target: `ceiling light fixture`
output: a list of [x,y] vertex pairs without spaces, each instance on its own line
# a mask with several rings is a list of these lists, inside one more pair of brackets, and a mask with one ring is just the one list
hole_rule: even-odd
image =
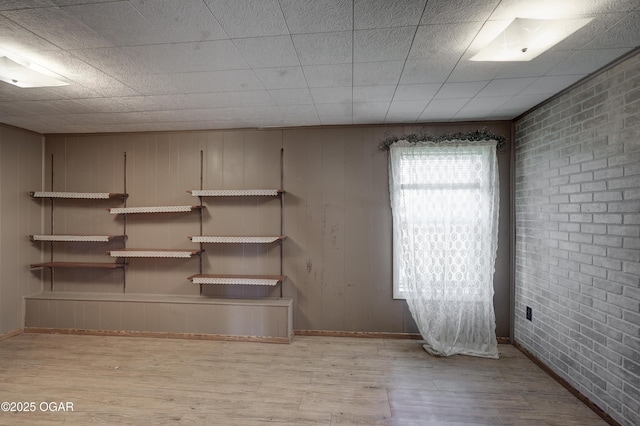
[[564,19],[535,19],[515,18],[500,34],[469,60],[476,61],[530,61],[590,22],[594,18]]
[[69,84],[60,76],[40,66],[6,51],[0,49],[0,80],[21,88],[29,88],[44,87],[63,86]]

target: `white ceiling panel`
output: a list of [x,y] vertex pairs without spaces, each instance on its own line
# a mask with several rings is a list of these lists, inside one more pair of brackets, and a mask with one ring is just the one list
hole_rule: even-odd
[[604,66],[624,53],[627,49],[589,49],[587,50],[580,50],[575,52],[570,55],[563,61],[546,74],[549,75],[567,75],[583,73],[587,69],[592,69],[596,70]]
[[404,0],[400,1],[378,0],[354,0],[354,19],[355,29],[370,29],[392,27],[412,26],[414,27],[418,25],[422,16],[427,0]]
[[262,85],[252,70],[236,70],[232,71],[217,71],[175,74],[134,75],[129,78],[126,84],[142,94],[151,95],[186,94],[208,92],[225,92],[263,89]]
[[417,121],[428,103],[424,101],[395,101],[391,103],[385,119],[385,123],[394,123],[413,122]]
[[299,34],[292,36],[293,42],[298,55],[299,60],[302,65],[331,64],[352,63],[352,38],[353,36],[351,32],[333,32],[329,33]]
[[347,0],[280,0],[280,4],[285,17],[288,29],[291,34],[328,32],[345,31],[350,31],[352,27],[352,2]]
[[512,96],[522,92],[536,80],[536,78],[513,78],[511,79],[497,79],[490,82],[476,95],[479,97]]
[[353,99],[354,103],[370,103],[385,102],[388,104],[392,100],[396,87],[394,84],[389,86],[361,86],[353,88]]
[[311,88],[310,91],[315,104],[351,103],[353,99],[353,87],[333,87],[331,88]]
[[288,89],[305,88],[307,87],[307,83],[301,67],[295,67],[265,68],[254,69],[253,71],[266,89]]
[[478,94],[481,90],[487,86],[488,82],[486,81],[480,81],[478,82],[450,83],[444,83],[440,89],[434,97],[434,99],[466,98],[472,98]]
[[[0,0],[0,47],[63,76],[68,86],[22,90],[0,81],[0,122],[44,133],[130,131],[215,128],[293,126],[362,123],[409,123],[513,118],[612,61],[637,49],[640,42],[640,1],[634,0],[287,0]],[[515,18],[592,17],[591,23],[530,62],[475,62],[468,60]]]
[[289,33],[284,18],[282,11],[277,0],[204,0],[226,33],[230,38],[253,37],[284,35]]
[[268,90],[269,94],[277,106],[278,105],[286,106],[289,105],[313,105],[313,99],[309,90],[310,89],[304,88],[306,89],[288,89]]
[[538,78],[531,84],[523,90],[520,94],[525,95],[552,95],[576,82],[585,75],[564,75],[562,76],[545,76]]
[[290,36],[282,36],[235,39],[234,42],[238,50],[248,63],[252,67],[258,68],[291,66],[300,65],[297,55]]
[[113,44],[117,46],[126,46],[169,42],[167,38],[146,19],[128,2],[121,2],[97,3],[63,7],[64,11],[87,26]]
[[[64,49],[81,49],[113,46],[113,44],[77,19],[70,15],[62,9],[58,8],[35,8],[31,9],[24,9],[6,12],[3,14],[9,19],[42,38]],[[55,25],[48,24],[53,21]]]
[[395,104],[398,101],[421,101],[425,103],[425,107],[428,101],[432,99],[439,90],[442,85],[438,83],[432,84],[404,84],[398,85],[393,100]]
[[353,64],[337,64],[335,65],[314,65],[304,66],[303,69],[306,80],[309,87],[332,87],[351,86],[353,81]]
[[408,59],[415,60],[429,60],[436,61],[437,56],[441,55],[445,55],[448,61],[451,57],[459,58],[465,52],[479,30],[482,26],[482,22],[468,22],[466,23],[427,25],[419,26],[412,46],[409,55]]
[[226,39],[229,38],[209,9],[202,0],[167,0],[159,1],[129,0],[130,4],[156,28],[160,30],[167,38],[169,42],[184,42]]
[[435,24],[445,24],[471,22],[479,21],[483,22],[487,20],[500,0],[428,0],[420,25]]
[[353,85],[356,86],[393,85],[398,84],[404,65],[403,61],[389,61],[386,62],[357,63],[353,65]]
[[404,60],[407,56],[415,34],[415,27],[397,27],[380,29],[360,30],[354,32],[354,62],[364,62],[385,61]]

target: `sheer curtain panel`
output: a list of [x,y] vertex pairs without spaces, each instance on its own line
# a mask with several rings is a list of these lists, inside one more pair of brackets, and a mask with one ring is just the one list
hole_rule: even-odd
[[425,341],[424,350],[434,355],[446,356],[460,354],[492,358],[498,358],[493,301],[493,277],[497,247],[498,207],[499,201],[496,141],[476,142],[453,141],[414,143],[399,141],[390,146],[390,188],[393,223],[393,243],[394,295],[405,297],[413,317]]

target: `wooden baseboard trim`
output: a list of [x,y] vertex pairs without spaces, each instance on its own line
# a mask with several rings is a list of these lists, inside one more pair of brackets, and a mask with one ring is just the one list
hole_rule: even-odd
[[401,333],[379,332],[367,332],[345,331],[310,330],[294,330],[294,335],[299,336],[310,336],[333,337],[346,337],[369,338],[399,339],[405,339],[422,340],[422,335],[415,333]]
[[497,343],[500,344],[511,344],[511,339],[508,337],[497,337]]
[[0,334],[0,341],[8,339],[12,337],[14,337],[23,333],[23,329],[17,329],[4,333]]
[[38,327],[29,327],[24,329],[24,333],[45,334],[89,335],[98,336],[131,337],[157,338],[176,339],[209,340],[247,342],[272,343],[285,344],[291,343],[293,336],[287,337],[253,336],[219,335],[213,334],[182,333],[166,332],[127,331],[125,330],[101,330],[79,329],[44,328]]
[[614,419],[597,405],[586,396],[579,391],[567,381],[556,373],[543,362],[521,344],[514,340],[513,345],[539,367],[577,398],[598,415],[611,426],[621,426],[621,424]]

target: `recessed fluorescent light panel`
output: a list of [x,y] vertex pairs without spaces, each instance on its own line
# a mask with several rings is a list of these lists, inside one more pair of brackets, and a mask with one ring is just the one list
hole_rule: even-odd
[[60,76],[36,64],[0,49],[0,80],[18,87],[23,88],[49,87],[69,85]]
[[484,48],[469,60],[476,61],[530,61],[590,22],[594,18],[568,19],[555,19],[557,20],[515,18],[508,27]]

